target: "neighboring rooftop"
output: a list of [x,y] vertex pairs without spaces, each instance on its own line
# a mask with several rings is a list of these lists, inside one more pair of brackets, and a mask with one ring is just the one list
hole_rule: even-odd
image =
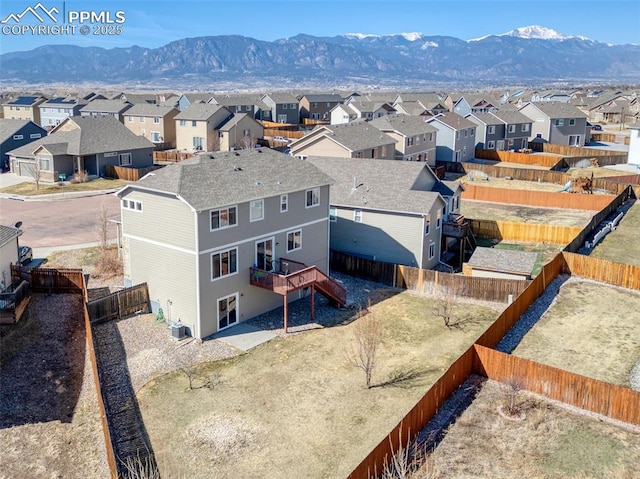
[[447,112],[438,115],[427,120],[430,123],[437,121],[455,130],[463,130],[469,128],[474,128],[478,126],[469,120],[455,113],[451,112]]
[[31,120],[15,119],[10,119],[0,118],[0,143],[2,143],[8,139],[14,134],[26,125],[31,122]]
[[403,135],[408,137],[437,132],[437,129],[431,125],[425,122],[423,118],[414,116],[399,114],[394,115],[387,115],[370,121],[369,123],[382,131],[395,131]]
[[134,104],[136,105],[126,111],[126,115],[137,116],[153,117],[157,116],[159,117],[163,117],[172,111],[177,111],[177,109],[171,106],[167,106],[145,103]]
[[[550,118],[586,118],[587,115],[574,106],[567,103],[559,102],[534,102],[530,103]],[[525,105],[521,109],[527,106]]]
[[477,247],[468,262],[470,266],[498,272],[514,273],[521,274],[531,274],[538,257],[538,253],[495,248]]
[[175,118],[177,120],[188,120],[203,121],[207,120],[217,112],[224,107],[220,105],[211,104],[195,103],[191,103],[185,110],[178,114]]
[[3,225],[0,225],[0,247],[4,245],[16,237],[20,236],[20,231],[16,228]]
[[128,108],[131,104],[125,101],[121,100],[109,100],[100,99],[96,100],[92,100],[79,111],[88,112],[97,112],[118,113]]

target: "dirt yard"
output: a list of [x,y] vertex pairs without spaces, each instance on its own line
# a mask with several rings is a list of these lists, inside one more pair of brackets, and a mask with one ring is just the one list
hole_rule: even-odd
[[416,478],[446,479],[475,478],[510,479],[517,477],[532,479],[631,479],[637,477],[637,468],[640,461],[640,428],[627,429],[601,420],[588,413],[562,407],[539,396],[524,392],[517,393],[517,401],[525,415],[524,421],[513,421],[505,418],[498,413],[498,407],[504,403],[504,385],[488,379],[482,386],[473,402],[448,430],[443,440],[428,459],[429,473]]
[[470,219],[518,222],[524,222],[536,224],[547,224],[567,226],[586,226],[593,216],[594,211],[559,209],[545,208],[503,204],[471,200],[463,200],[460,206],[461,214]]
[[513,353],[518,356],[567,370],[579,374],[611,383],[629,387],[630,372],[634,365],[640,358],[640,293],[589,281],[572,278],[560,288],[560,292],[549,309],[532,329],[528,332]]
[[2,449],[0,453],[0,479],[66,478],[109,478],[104,439],[91,366],[85,340],[85,332],[80,295],[36,295],[32,297],[26,313],[18,325],[0,325],[0,442]]
[[372,389],[365,388],[364,373],[350,365],[346,357],[357,320],[344,324],[276,338],[239,357],[204,364],[197,373],[200,381],[210,380],[210,387],[190,391],[186,374],[178,371],[149,382],[138,394],[139,403],[161,471],[192,478],[306,478],[345,477],[406,413],[444,371],[450,363],[460,355],[500,313],[492,309],[469,305],[457,305],[454,314],[457,318],[474,318],[461,329],[447,329],[442,319],[434,317],[430,299],[407,292],[389,292],[370,308],[382,325],[382,342],[379,352],[378,369],[374,371]]
[[592,257],[609,260],[610,261],[640,266],[640,243],[638,240],[638,233],[640,230],[640,204],[636,201],[619,224],[616,230],[608,234],[596,247],[591,254]]

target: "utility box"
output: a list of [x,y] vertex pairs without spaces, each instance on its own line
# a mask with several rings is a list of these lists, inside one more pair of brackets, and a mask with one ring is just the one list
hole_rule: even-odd
[[177,323],[178,324],[173,324],[171,327],[172,337],[179,340],[184,338],[185,336],[185,328],[183,324]]

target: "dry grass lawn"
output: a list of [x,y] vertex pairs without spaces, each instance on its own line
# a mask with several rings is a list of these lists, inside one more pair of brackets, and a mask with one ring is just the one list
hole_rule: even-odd
[[640,241],[638,241],[638,233],[640,230],[640,203],[636,202],[628,211],[624,218],[621,221],[615,231],[610,233],[599,243],[591,254],[592,257],[598,258],[620,263],[625,263],[640,266]]
[[534,327],[526,335],[512,354],[600,380],[629,387],[629,374],[634,365],[640,358],[640,293],[591,282],[571,281],[561,287],[560,291],[553,304]]
[[458,179],[464,183],[475,184],[479,186],[489,187],[539,191],[548,192],[558,192],[562,187],[562,185],[551,183],[537,182],[513,179],[514,180],[508,180],[504,178],[499,178],[491,177],[487,180],[482,178],[487,176],[481,172],[479,176],[471,173]]
[[442,321],[432,314],[431,300],[408,292],[391,294],[370,308],[382,324],[383,332],[378,368],[373,375],[374,388],[366,389],[363,372],[350,365],[345,354],[352,340],[355,321],[329,328],[319,329],[272,340],[241,356],[202,365],[198,375],[212,379],[213,389],[189,390],[186,375],[178,371],[149,382],[138,394],[139,403],[161,470],[174,476],[196,478],[308,478],[345,477],[408,411],[446,369],[499,314],[494,310],[474,305],[457,305],[454,314],[460,318],[470,315],[475,319],[463,329],[447,329]]
[[503,385],[494,381],[489,380],[484,383],[473,402],[449,429],[443,440],[437,447],[429,459],[435,471],[430,477],[434,479],[453,479],[480,478],[503,479],[521,478],[532,479],[631,479],[636,477],[640,460],[640,430],[635,428],[631,430],[601,421],[593,416],[566,409],[539,396],[524,392],[519,393],[518,399],[527,417],[521,422],[507,420],[497,413],[497,408],[504,402]]
[[504,221],[511,222],[523,222],[535,224],[546,224],[566,226],[586,226],[593,216],[594,211],[545,208],[496,203],[472,200],[465,200],[461,202],[460,209],[461,213],[467,218],[482,220]]
[[36,189],[36,184],[32,181],[28,181],[0,189],[2,193],[24,196],[30,196],[81,191],[94,191],[114,189],[119,189],[129,183],[127,181],[114,179],[102,178],[98,178],[84,183],[64,183],[62,186],[57,183],[40,183],[39,189]]

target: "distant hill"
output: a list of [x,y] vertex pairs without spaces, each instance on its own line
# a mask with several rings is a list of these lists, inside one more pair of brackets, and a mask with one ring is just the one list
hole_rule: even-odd
[[314,83],[321,85],[356,84],[373,84],[383,86],[409,86],[413,83],[464,83],[478,86],[566,81],[573,82],[633,83],[640,81],[640,45],[611,45],[579,37],[569,37],[543,27],[524,27],[505,34],[493,35],[467,41],[447,36],[429,36],[419,33],[376,36],[356,33],[333,37],[317,37],[301,34],[294,37],[268,42],[242,36],[216,36],[182,39],[154,49],[138,47],[106,49],[94,47],[48,45],[24,52],[5,53],[0,56],[2,82],[18,81],[32,83],[77,82],[204,83],[224,82],[261,83],[279,81]]

